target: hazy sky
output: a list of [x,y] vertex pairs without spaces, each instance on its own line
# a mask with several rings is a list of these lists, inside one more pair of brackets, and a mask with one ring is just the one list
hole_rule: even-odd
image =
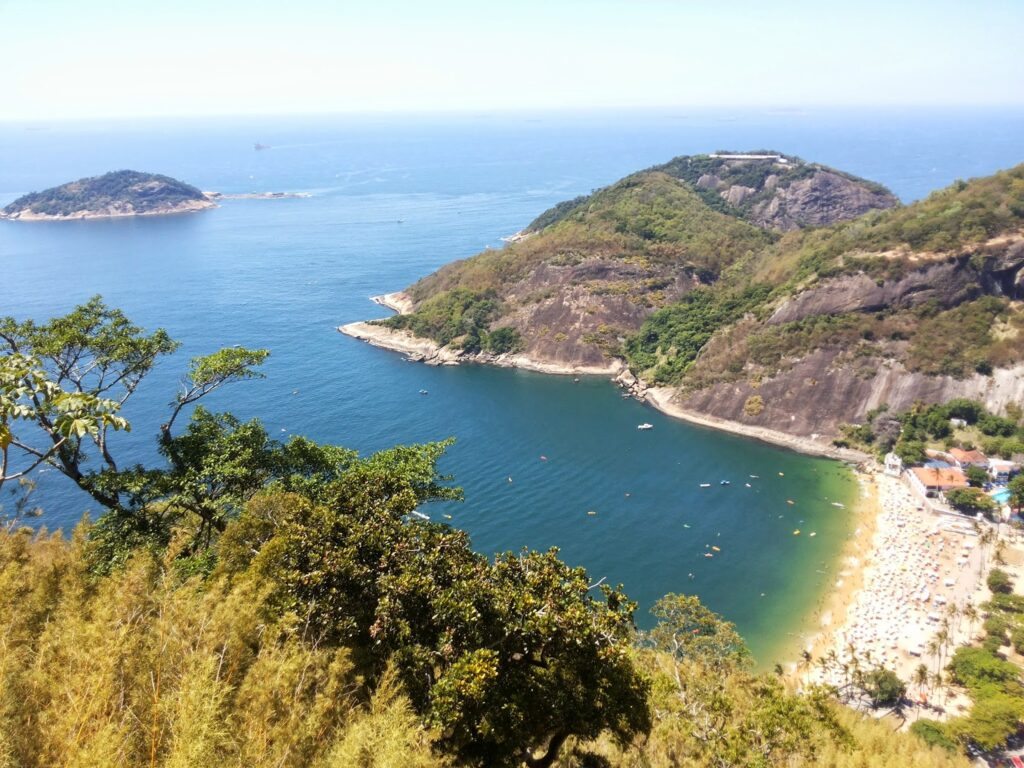
[[315,0],[0,0],[0,119],[216,114],[728,105],[741,106],[1024,104],[1024,0],[897,0],[842,3],[829,0],[514,0],[328,1]]

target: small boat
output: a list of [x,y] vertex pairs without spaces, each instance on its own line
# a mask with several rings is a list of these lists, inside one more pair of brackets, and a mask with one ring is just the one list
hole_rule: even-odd
[[716,552],[720,552],[721,551],[719,547],[714,545],[710,548]]
[[808,534],[810,538],[816,536],[816,532],[811,532]]
[[793,531],[793,535],[800,535],[801,532],[800,529],[797,529]]
[[786,503],[789,505],[794,505],[795,503],[793,500],[789,499],[788,498]]
[[750,483],[745,483],[745,487],[750,488],[752,487]]
[[452,519],[452,515],[448,514],[445,514],[442,516],[446,519],[450,520]]
[[703,488],[707,488],[711,486],[711,484],[709,483],[701,483],[699,487]]
[[539,457],[541,461],[546,461],[548,460],[546,456],[544,455],[542,455]]
[[778,476],[780,477],[784,477],[784,473],[782,472],[778,472]]
[[839,508],[845,508],[845,505],[839,502],[831,502],[832,506]]
[[420,395],[426,395],[428,394],[428,390],[424,389],[419,390],[419,392]]
[[752,474],[748,476],[753,479],[759,479],[759,475]]
[[429,516],[416,510],[412,510],[409,514],[424,520],[430,520]]
[[590,510],[587,512],[588,516],[596,516],[597,514],[597,512],[593,510]]
[[689,529],[691,526],[689,524],[685,524],[684,522],[683,527]]
[[713,554],[709,552],[704,554],[705,558],[713,558],[714,555]]
[[254,151],[260,151],[272,148],[268,145],[263,144],[256,141],[254,144]]
[[642,423],[637,426],[638,431],[639,430],[648,430],[653,429],[653,425],[649,423]]
[[726,486],[730,485],[730,481],[726,480],[721,480],[720,483],[721,486]]

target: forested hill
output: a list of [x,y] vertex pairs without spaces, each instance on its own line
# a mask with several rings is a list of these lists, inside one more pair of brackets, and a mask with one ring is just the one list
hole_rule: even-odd
[[546,211],[506,248],[449,264],[406,290],[413,311],[384,322],[486,361],[498,356],[573,370],[617,372],[628,365],[640,391],[650,384],[671,387],[674,406],[695,413],[826,440],[882,402],[903,409],[917,399],[933,402],[952,397],[978,398],[996,413],[1024,394],[1024,166],[954,185],[910,206],[899,206],[885,189],[842,172],[768,152],[678,158]]
[[[769,150],[756,150],[741,153],[724,151],[708,155],[680,156],[647,172],[661,172],[690,186],[710,208],[767,228],[789,230],[806,226],[818,226],[858,216],[871,210],[893,207],[899,203],[894,195],[881,185],[832,168]],[[524,231],[536,232],[581,210],[591,202],[593,196],[582,196],[553,207],[534,220]]]
[[165,214],[195,211],[216,206],[199,188],[167,176],[128,170],[121,170],[79,180],[20,197],[0,211],[0,217],[12,219],[62,219]]

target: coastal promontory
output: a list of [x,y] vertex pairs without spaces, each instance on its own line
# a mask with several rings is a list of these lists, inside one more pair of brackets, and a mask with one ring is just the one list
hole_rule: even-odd
[[0,210],[0,218],[16,220],[62,220],[187,213],[216,207],[216,203],[198,188],[168,176],[129,170],[120,170],[93,177],[84,178],[45,190],[24,195]]
[[829,446],[844,424],[858,423],[881,404],[897,409],[958,397],[977,398],[995,413],[1024,397],[1024,165],[981,179],[959,182],[905,207],[882,186],[841,171],[776,152],[760,150],[680,157],[549,209],[501,248],[448,264],[387,302],[401,314],[375,323],[346,326],[342,331],[377,345],[408,352],[413,339],[435,345],[416,357],[439,364],[470,360],[559,372],[611,374],[653,405],[676,415],[760,435],[772,431]]

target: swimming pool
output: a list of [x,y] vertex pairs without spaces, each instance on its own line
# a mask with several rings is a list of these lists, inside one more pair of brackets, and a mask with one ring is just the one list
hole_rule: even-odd
[[1002,488],[990,493],[993,499],[1001,505],[1007,505],[1012,494],[1011,493],[1008,488]]

